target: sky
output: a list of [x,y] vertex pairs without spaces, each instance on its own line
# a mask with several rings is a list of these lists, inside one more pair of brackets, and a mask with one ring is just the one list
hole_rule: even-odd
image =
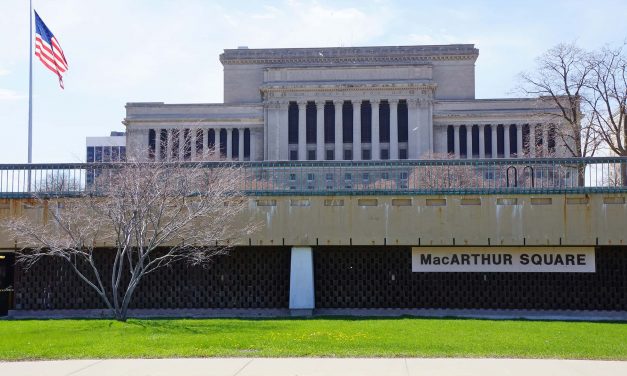
[[[516,97],[517,74],[534,69],[534,58],[560,42],[575,42],[582,47],[592,49],[608,44],[618,45],[627,39],[627,0],[567,1],[457,1],[387,0],[383,1],[309,0],[254,1],[164,0],[33,0],[34,7],[61,44],[69,64],[69,70],[64,79],[66,90],[60,90],[56,76],[33,58],[33,163],[85,161],[85,136],[107,136],[111,130],[122,131],[126,102],[221,103],[223,99],[223,78],[219,55],[224,49],[245,46],[252,48],[318,47],[472,43],[480,50],[476,65],[476,98]],[[29,21],[29,0],[0,0],[0,163],[25,163],[27,159]]]

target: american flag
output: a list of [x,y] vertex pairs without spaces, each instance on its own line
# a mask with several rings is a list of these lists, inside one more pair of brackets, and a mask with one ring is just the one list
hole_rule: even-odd
[[68,70],[68,66],[67,61],[61,48],[59,43],[50,30],[44,23],[37,13],[38,12],[34,12],[35,16],[36,29],[35,48],[35,54],[43,64],[46,67],[58,76],[59,82],[62,89],[64,88],[62,77],[62,74]]

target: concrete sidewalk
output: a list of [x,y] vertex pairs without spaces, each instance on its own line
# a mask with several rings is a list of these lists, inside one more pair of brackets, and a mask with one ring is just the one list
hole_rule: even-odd
[[256,375],[283,376],[291,375],[342,376],[403,376],[444,375],[467,376],[476,375],[487,376],[491,375],[526,376],[532,375],[569,376],[627,375],[627,362],[612,361],[559,360],[507,359],[440,359],[396,358],[392,359],[378,358],[357,359],[337,358],[211,358],[207,359],[154,359],[98,360],[39,361],[31,362],[0,362],[0,375],[14,376],[31,375],[62,376],[102,376],[106,375],[161,376],[183,375],[188,376],[251,376]]

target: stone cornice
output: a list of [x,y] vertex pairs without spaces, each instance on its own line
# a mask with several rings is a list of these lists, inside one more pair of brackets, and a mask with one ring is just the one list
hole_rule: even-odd
[[347,65],[383,63],[391,64],[406,63],[420,63],[441,60],[476,60],[479,51],[471,44],[457,44],[455,45],[396,46],[368,47],[342,47],[267,49],[226,49],[220,56],[220,60],[223,65],[240,64],[281,65]]
[[437,84],[429,82],[403,81],[383,81],[381,82],[371,81],[365,82],[329,83],[308,82],[304,83],[276,84],[265,84],[259,87],[262,93],[281,92],[334,92],[361,91],[365,90],[372,91],[383,90],[406,89],[428,90],[432,92],[436,89]]

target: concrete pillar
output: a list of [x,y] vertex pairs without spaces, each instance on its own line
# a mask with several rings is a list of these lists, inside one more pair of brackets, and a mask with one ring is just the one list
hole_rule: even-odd
[[332,103],[334,103],[335,126],[334,133],[335,137],[334,150],[334,160],[343,160],[343,100],[336,100]]
[[524,154],[523,149],[523,139],[522,141],[523,135],[523,124],[518,124],[516,125],[517,139],[517,156],[518,158],[522,158]]
[[290,284],[289,307],[293,314],[306,314],[310,315],[312,310],[315,308],[314,287],[313,251],[311,247],[292,247],[291,252]]
[[504,124],[504,158],[510,158],[511,153],[510,152],[511,148],[510,147],[510,124]]
[[353,115],[353,148],[352,152],[353,156],[352,160],[361,160],[362,153],[361,142],[361,101],[352,101]]
[[390,116],[390,160],[399,160],[398,134],[398,100],[389,100]]
[[316,101],[316,108],[317,112],[316,121],[316,160],[325,160],[325,140],[324,113],[325,101]]
[[168,161],[172,161],[172,148],[173,134],[172,129],[168,129],[167,132],[167,141],[166,160]]
[[185,143],[185,136],[184,138],[185,133],[185,129],[179,129],[178,137],[179,139],[179,149],[178,156],[180,161],[183,161],[184,159]]
[[298,122],[298,160],[306,160],[306,111],[307,101],[299,101],[298,104],[299,113]]
[[245,129],[243,128],[238,128],[238,160],[243,162],[244,158],[244,133]]
[[454,147],[455,159],[460,159],[461,156],[460,151],[460,133],[459,135],[460,130],[460,126],[458,125],[454,125]]
[[418,129],[418,103],[417,99],[407,99],[408,115],[408,159],[419,159],[421,151],[419,145],[419,139],[420,135]]
[[190,140],[191,146],[190,144],[191,152],[191,160],[196,160],[196,148],[197,134],[197,130],[196,128],[192,128],[190,129],[191,135],[191,142]]
[[226,159],[230,161],[233,159],[232,148],[232,128],[227,128],[226,130],[227,134],[226,141]]
[[258,133],[255,128],[250,128],[249,131],[250,138],[249,143],[250,152],[249,157],[249,161],[253,161],[257,160],[257,145],[258,145],[257,141]]
[[498,141],[497,132],[498,125],[496,124],[491,124],[491,128],[492,148],[492,158],[497,158],[498,156],[498,150],[497,145]]
[[371,123],[372,127],[371,136],[372,136],[371,143],[371,160],[380,160],[380,139],[379,132],[380,128],[379,121],[379,116],[380,100],[376,99],[374,100],[370,100],[371,106]]
[[472,159],[472,149],[473,145],[472,140],[472,131],[473,125],[466,125],[466,142],[467,154],[466,158],[468,159]]
[[484,160],[485,156],[485,138],[484,134],[485,128],[485,124],[481,124],[478,126],[479,134],[479,158]]

